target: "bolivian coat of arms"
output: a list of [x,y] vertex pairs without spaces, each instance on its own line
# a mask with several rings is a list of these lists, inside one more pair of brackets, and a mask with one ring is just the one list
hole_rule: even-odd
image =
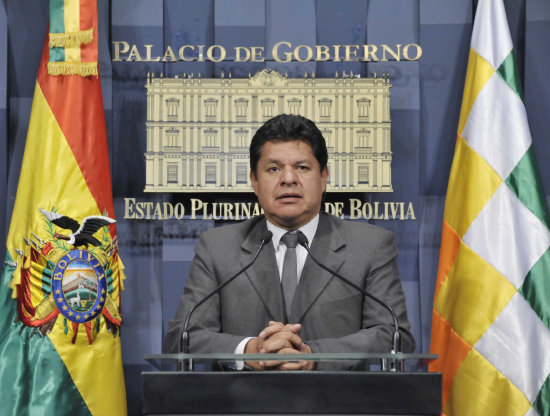
[[24,249],[15,249],[20,256],[16,266],[20,272],[20,282],[17,286],[18,318],[24,326],[33,327],[33,335],[37,330],[42,337],[52,328],[57,319],[63,319],[64,331],[70,341],[74,344],[79,333],[79,326],[83,325],[90,345],[100,331],[100,320],[104,319],[107,328],[115,337],[122,322],[118,304],[113,297],[120,293],[120,281],[118,251],[116,238],[111,238],[108,227],[116,221],[105,215],[94,215],[83,218],[81,222],[56,212],[41,209],[45,234],[49,236],[45,241],[34,233],[24,239]]

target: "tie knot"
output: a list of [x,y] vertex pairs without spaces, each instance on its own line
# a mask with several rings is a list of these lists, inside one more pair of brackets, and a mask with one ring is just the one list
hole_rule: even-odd
[[287,247],[288,248],[296,248],[297,244],[297,234],[292,234],[288,232],[284,234],[281,239]]

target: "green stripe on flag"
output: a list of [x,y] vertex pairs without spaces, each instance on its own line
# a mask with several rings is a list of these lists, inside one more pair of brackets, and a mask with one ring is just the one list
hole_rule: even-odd
[[503,79],[518,95],[523,102],[523,94],[522,85],[518,75],[519,73],[516,66],[514,54],[513,49],[496,71]]
[[541,181],[540,179],[532,145],[531,145],[522,158],[511,173],[506,180],[507,184],[524,205],[550,229],[550,220]]
[[64,33],[65,31],[64,1],[65,0],[50,0],[50,33]]
[[54,48],[49,48],[49,61],[52,62],[64,62],[65,60],[65,48],[57,47],[52,47]]
[[550,329],[550,247],[534,265],[528,273],[519,291],[540,318],[545,325]]
[[[14,321],[17,316],[17,300],[11,297],[11,289],[9,285],[13,272],[13,267],[5,265],[0,280],[0,356],[4,359],[0,360],[0,414],[4,416],[29,415],[57,415],[61,413],[78,416],[82,415],[89,416],[90,412],[74,383],[64,363],[51,342],[48,336],[43,338],[38,335],[31,337],[27,336],[33,329],[25,326],[21,335],[19,331],[23,324]],[[9,253],[6,253],[6,261],[13,262]],[[8,385],[15,388],[6,389]]]
[[538,414],[542,416],[550,415],[550,376],[548,376],[543,384],[539,393],[533,405]]
[[[64,0],[50,0],[50,27],[49,29],[50,33],[64,33],[65,31]],[[65,49],[60,47],[49,47],[49,62],[65,62]]]

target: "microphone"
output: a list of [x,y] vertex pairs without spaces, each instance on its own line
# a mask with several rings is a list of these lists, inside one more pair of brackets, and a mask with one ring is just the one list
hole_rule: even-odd
[[387,304],[375,296],[369,293],[361,287],[322,264],[314,257],[310,249],[307,237],[300,231],[297,232],[297,242],[304,247],[314,262],[322,268],[338,278],[364,295],[375,301],[389,311],[392,316],[394,323],[394,332],[392,342],[392,348],[391,353],[396,354],[401,352],[401,340],[397,317],[391,307]]
[[184,324],[182,337],[180,341],[180,352],[187,354],[189,353],[190,338],[188,329],[191,316],[196,309],[203,304],[214,295],[218,293],[227,285],[253,265],[264,246],[270,242],[272,238],[272,232],[267,230],[261,235],[261,241],[259,246],[251,261],[236,273],[221,284],[203,298],[192,307],[187,314]]

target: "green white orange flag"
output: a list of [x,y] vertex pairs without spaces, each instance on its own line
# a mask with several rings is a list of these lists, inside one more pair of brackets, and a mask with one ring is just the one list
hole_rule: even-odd
[[0,415],[125,415],[127,411],[119,331],[121,323],[120,294],[122,289],[123,267],[118,255],[105,122],[100,81],[97,70],[98,42],[97,0],[50,0],[50,34],[45,44],[36,82],[27,139],[7,242],[7,252],[0,284]]
[[550,223],[544,195],[537,171],[519,78],[514,62],[513,47],[502,0],[479,0],[473,30],[455,151],[446,198],[438,274],[434,302],[431,349],[441,357],[431,365],[430,370],[443,372],[443,411],[448,416],[475,416],[550,415]]

